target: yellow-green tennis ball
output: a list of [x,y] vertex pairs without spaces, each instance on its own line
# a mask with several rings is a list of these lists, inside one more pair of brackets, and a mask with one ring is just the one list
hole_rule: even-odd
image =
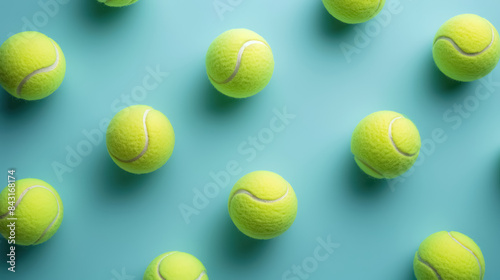
[[207,280],[209,279],[205,268],[201,262],[195,257],[187,253],[179,252],[169,252],[159,256],[152,261],[147,268],[143,278],[143,280],[166,280],[164,279],[173,280]]
[[294,221],[297,213],[297,199],[294,191],[290,184],[278,174],[267,171],[256,171],[245,175],[237,181],[232,190],[229,197],[228,207],[230,216],[233,222],[240,231],[246,235],[255,239],[269,239],[274,238],[282,234],[290,228]]
[[211,43],[206,56],[206,66],[208,77],[215,88],[222,93],[228,96],[236,98],[245,98],[256,94],[265,88],[272,76],[274,69],[274,60],[271,48],[265,40],[255,32],[245,29],[232,29],[221,34]]
[[500,51],[499,34],[493,25],[487,20],[479,16],[471,14],[464,14],[452,18],[442,25],[435,36],[433,48],[433,54],[434,60],[439,69],[447,76],[455,80],[465,82],[473,81],[482,78],[491,72],[496,66],[500,58]]
[[15,97],[27,100],[36,100],[44,98],[48,96],[58,89],[64,79],[66,68],[66,61],[63,52],[57,43],[50,38],[39,32],[28,31],[16,34],[7,39],[0,47],[0,85],[8,92]]
[[0,194],[0,232],[3,237],[7,239],[9,244],[24,245],[38,245],[50,239],[56,232],[60,226],[63,219],[63,205],[58,193],[54,188],[44,181],[37,179],[22,179],[15,182],[15,186],[9,184]]
[[414,258],[414,272],[417,280],[483,280],[485,271],[485,262],[481,251],[474,241],[465,235],[458,232],[451,232],[441,231],[431,235],[422,242]]
[[378,179],[387,178],[387,179],[394,178],[401,175],[410,169],[417,159],[421,145],[420,135],[415,125],[407,118],[401,114],[390,111],[379,111],[366,117],[358,124],[353,133],[351,143],[351,150],[359,167],[367,174]]
[[385,4],[385,0],[323,0],[323,4],[331,15],[337,19],[345,23],[352,24],[362,23],[367,21],[371,19],[377,15],[383,8]]
[[124,170],[136,174],[141,174],[153,172],[163,166],[170,157],[173,151],[175,142],[175,137],[173,127],[165,115],[158,111],[148,106],[142,105],[135,105],[126,108],[117,113],[111,121],[108,127],[106,135],[106,141],[108,152],[115,163]]
[[102,3],[103,3],[108,6],[113,7],[120,7],[127,6],[133,4],[139,0],[97,0]]

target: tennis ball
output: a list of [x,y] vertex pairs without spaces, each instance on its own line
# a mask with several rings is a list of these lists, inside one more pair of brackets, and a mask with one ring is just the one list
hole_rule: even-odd
[[484,278],[485,268],[485,262],[481,251],[474,241],[465,235],[458,232],[450,232],[442,231],[433,234],[426,238],[421,244],[415,255],[414,262],[414,271],[415,275],[418,280],[480,280]]
[[269,239],[274,238],[282,234],[290,228],[294,221],[297,213],[297,199],[294,191],[290,184],[283,178],[275,173],[267,171],[256,171],[245,175],[237,181],[230,193],[228,205],[230,216],[233,222],[240,231],[246,235],[255,239]]
[[152,261],[147,268],[143,278],[143,280],[162,280],[166,279],[179,280],[207,280],[209,279],[205,268],[201,262],[195,257],[187,253],[179,252],[169,252],[159,256]]
[[465,82],[473,81],[482,78],[491,72],[496,66],[500,58],[500,51],[499,34],[493,25],[487,20],[479,16],[471,14],[464,14],[452,18],[442,25],[435,36],[433,48],[433,58],[438,68],[447,76],[455,80]]
[[28,31],[16,34],[7,39],[0,47],[0,85],[9,93],[15,97],[27,100],[36,100],[44,98],[48,96],[58,89],[64,79],[66,68],[66,61],[63,52],[57,43],[50,38],[39,32]]
[[14,239],[16,245],[38,245],[50,239],[56,232],[60,226],[63,219],[63,205],[58,193],[54,188],[44,181],[37,179],[22,179],[17,181],[13,185],[9,184],[0,194],[0,232],[2,236],[10,242]]
[[228,96],[236,98],[245,98],[256,94],[265,88],[272,76],[274,68],[274,61],[272,52],[268,43],[260,36],[255,32],[245,29],[233,29],[223,33],[212,42],[208,50],[206,57],[206,68],[209,79],[215,88],[222,93]]
[[323,4],[331,15],[337,19],[345,23],[352,24],[362,23],[367,21],[371,19],[377,15],[383,8],[385,4],[385,0],[323,0]]
[[99,0],[97,1],[103,3],[106,5],[112,7],[121,7],[130,5],[138,1],[139,0]]
[[171,124],[165,115],[158,111],[148,106],[142,105],[135,105],[126,108],[117,113],[111,121],[108,127],[106,135],[106,142],[108,151],[113,161],[124,170],[136,174],[141,174],[153,172],[165,164],[170,157],[174,149],[175,139],[174,131]]
[[351,150],[359,167],[367,174],[378,179],[387,178],[394,178],[404,173],[412,167],[418,156],[421,144],[420,136],[418,130],[412,122],[404,116],[398,113],[389,111],[381,111],[371,114],[366,117],[358,124],[353,133],[351,143]]

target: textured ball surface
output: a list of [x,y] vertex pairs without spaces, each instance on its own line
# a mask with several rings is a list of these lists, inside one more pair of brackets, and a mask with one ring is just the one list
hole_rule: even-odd
[[294,190],[288,182],[276,173],[265,171],[255,171],[244,176],[236,182],[230,194],[228,205],[230,217],[238,229],[247,236],[257,239],[270,239],[278,236],[284,233],[294,222],[297,212],[297,199]]
[[133,4],[139,0],[97,0],[102,3],[103,3],[108,6],[113,7],[120,7],[127,6]]
[[43,34],[38,32],[29,31],[16,34],[7,39],[0,47],[0,85],[8,92],[15,97],[27,100],[36,100],[44,98],[48,96],[58,89],[64,79],[66,68],[66,61],[63,52],[56,42]]
[[404,173],[412,167],[418,156],[421,144],[420,135],[415,125],[408,119],[398,113],[390,111],[381,111],[371,114],[366,117],[358,124],[353,133],[351,143],[351,150],[355,157],[355,161],[362,170],[369,175],[376,178],[394,178]]
[[201,262],[195,257],[187,253],[179,252],[169,252],[159,256],[153,260],[147,268],[143,278],[143,280],[162,280],[166,279],[177,280],[207,280],[209,279],[205,268]]
[[153,172],[165,164],[170,157],[173,151],[175,142],[175,137],[173,128],[167,117],[160,112],[148,106],[142,105],[135,105],[126,108],[117,113],[110,123],[107,130],[106,137],[106,141],[108,152],[115,163],[124,170],[136,174],[141,174]]
[[[9,239],[11,229],[7,227],[14,220],[7,220],[10,218],[18,218],[15,221],[15,245],[38,245],[50,239],[56,232],[60,226],[63,219],[63,205],[58,193],[54,188],[44,181],[36,179],[20,179],[15,184],[15,196],[11,195],[11,187],[6,187],[0,194],[0,232],[4,238]],[[11,210],[14,210],[14,216],[9,215]],[[15,197],[15,201],[9,198]]]
[[469,14],[465,14],[454,17],[446,22],[438,31],[434,39],[433,52],[434,61],[440,70],[447,76],[455,80],[465,82],[473,81],[482,78],[491,72],[496,66],[500,58],[500,51],[499,34],[493,25],[485,19],[476,15]]
[[362,23],[367,21],[371,19],[377,15],[383,8],[385,4],[385,0],[323,0],[323,4],[331,15],[337,19],[345,23],[352,24]]
[[471,238],[457,232],[451,232],[441,231],[431,235],[422,242],[414,258],[414,272],[417,280],[480,280],[484,278],[485,268],[485,263],[484,258],[480,249]]
[[236,98],[245,98],[256,94],[265,88],[272,76],[274,68],[274,58],[269,44],[260,36],[255,32],[245,29],[233,29],[223,33],[212,42],[208,50],[206,57],[206,66],[208,77],[215,88],[222,93],[228,96]]

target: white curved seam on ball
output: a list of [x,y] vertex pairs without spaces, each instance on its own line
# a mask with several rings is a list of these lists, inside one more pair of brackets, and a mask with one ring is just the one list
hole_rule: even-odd
[[417,254],[418,260],[423,264],[428,267],[434,272],[438,279],[438,280],[442,280],[441,276],[439,274],[436,269],[427,262],[422,259],[419,254],[418,252]]
[[245,194],[249,196],[253,199],[260,202],[267,203],[271,203],[278,202],[282,200],[288,196],[290,186],[287,186],[287,189],[285,194],[279,198],[274,200],[265,200],[260,198],[256,196],[250,192],[246,190],[239,190],[234,193],[231,199],[231,200],[238,194]]
[[480,278],[482,275],[482,267],[478,257],[476,256],[474,252],[461,243],[456,239],[452,236],[450,232],[448,232],[448,235],[457,243],[466,250],[473,255],[476,260],[478,264],[480,274]]
[[239,50],[237,57],[237,60],[235,68],[231,76],[222,82],[219,82],[212,78],[216,83],[221,84],[225,84],[231,81],[232,81],[239,71],[241,64],[243,54],[246,48],[254,44],[261,44],[267,46],[267,44],[261,41],[255,40],[250,40],[246,42],[245,42]]
[[468,53],[462,50],[451,37],[441,36],[437,38],[434,44],[438,41],[441,40],[445,40],[451,43],[457,51],[458,51],[463,55],[472,57],[477,56],[485,52],[490,49],[494,42],[495,38],[495,33],[493,27],[490,27],[492,32],[492,38],[490,43],[486,48],[479,52],[475,53]]
[[[14,206],[14,210],[12,211],[16,211],[15,210],[21,202],[26,194],[31,190],[38,187],[47,190],[53,194],[56,200],[58,208],[56,217],[54,219],[44,231],[42,234],[33,244],[37,243],[37,242],[43,238],[47,232],[53,225],[57,220],[59,216],[60,212],[60,208],[59,201],[56,194],[51,190],[50,189],[40,185],[35,185],[27,188],[23,191],[17,200]],[[0,220],[6,217],[10,212],[9,210],[8,212],[0,216]]]
[[143,119],[143,125],[145,137],[145,145],[141,153],[132,159],[128,160],[123,160],[115,156],[119,161],[126,163],[130,163],[135,161],[142,157],[147,151],[148,150],[149,142],[149,137],[146,124],[147,116],[151,110],[152,109],[148,109],[144,112]]
[[51,223],[47,227],[42,234],[33,244],[35,244],[41,240],[46,234],[51,227],[52,227],[59,217],[60,213],[60,205],[56,195],[53,191],[43,186],[36,186],[43,188],[47,190],[53,194],[57,204],[57,214],[56,216]]
[[377,7],[375,11],[375,14],[378,10],[379,12],[379,8],[380,9],[382,4],[382,0],[379,0],[378,6]]
[[389,126],[388,133],[390,140],[393,146],[396,150],[396,151],[402,155],[409,157],[411,157],[415,155],[417,153],[411,154],[407,153],[400,150],[397,146],[392,136],[392,127],[395,121],[399,119],[400,119],[404,118],[400,116],[395,118],[391,121]]
[[361,158],[356,157],[355,158],[366,166],[373,171],[382,177],[386,178],[385,177],[381,172],[380,172],[370,165],[365,162],[366,161],[359,159]]
[[206,271],[202,271],[200,274],[195,280],[201,280],[202,278],[202,277],[206,275]]
[[160,266],[163,260],[167,257],[176,253],[177,252],[172,252],[170,253],[169,253],[159,260],[157,267],[157,273],[159,277],[163,280],[167,280],[161,275],[160,270]]
[[52,71],[58,66],[60,58],[59,52],[56,45],[52,42],[51,43],[54,47],[56,54],[56,58],[55,62],[51,65],[50,66],[35,70],[24,78],[20,83],[17,88],[16,92],[19,97],[21,96],[21,92],[23,87],[28,81],[30,79],[35,75]]

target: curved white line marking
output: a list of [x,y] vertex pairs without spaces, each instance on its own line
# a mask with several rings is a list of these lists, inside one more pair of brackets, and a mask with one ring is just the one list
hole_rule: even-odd
[[465,246],[452,236],[450,232],[448,232],[448,234],[453,240],[470,253],[474,256],[478,264],[480,275],[481,277],[482,275],[482,269],[481,264],[478,258],[474,253],[474,252]]
[[288,196],[290,186],[288,185],[287,184],[287,189],[285,194],[279,198],[274,200],[266,200],[259,198],[253,194],[246,190],[239,190],[234,193],[231,199],[231,200],[238,194],[245,194],[249,196],[253,199],[260,202],[267,203],[272,203],[277,202],[284,199],[284,198]]
[[424,261],[420,256],[418,252],[417,251],[417,256],[419,261],[423,264],[431,269],[435,274],[437,276],[438,280],[442,280],[441,276],[439,274],[435,268],[431,266],[428,262]]
[[126,163],[130,163],[135,161],[142,157],[147,151],[148,149],[149,143],[149,139],[146,122],[148,113],[152,110],[150,109],[148,109],[144,112],[143,117],[143,125],[145,137],[145,145],[143,149],[140,154],[133,158],[129,160],[124,160],[117,157],[113,155],[116,159],[122,162]]
[[405,156],[410,157],[414,156],[417,153],[411,154],[407,153],[400,150],[397,146],[393,139],[392,134],[392,127],[395,121],[399,119],[403,119],[405,117],[400,116],[395,118],[391,121],[389,126],[388,133],[390,140],[393,146],[396,150],[399,153]]
[[[33,244],[35,244],[41,240],[57,220],[59,218],[60,212],[60,206],[58,198],[57,200],[57,195],[51,190],[48,188],[44,186],[38,185],[34,185],[25,189],[21,194],[17,200],[14,206],[14,212],[24,197],[28,192],[29,191],[35,188],[42,188],[49,191],[53,195],[56,200],[57,206],[57,214],[53,221],[49,224],[41,235]],[[8,212],[0,216],[0,220],[6,217],[10,212],[9,210]]]
[[157,269],[157,273],[159,277],[163,280],[167,280],[161,275],[160,270],[160,266],[163,260],[168,256],[175,254],[177,252],[171,252],[173,253],[169,253],[159,260],[161,261],[158,262]]
[[378,12],[381,7],[382,1],[383,0],[379,0],[379,2],[376,10],[375,11],[376,14],[377,10]]
[[[157,267],[157,273],[159,277],[163,280],[167,280],[161,275],[160,271],[160,267],[162,262],[165,258],[174,254],[178,252],[172,252],[166,255],[162,258],[159,261]],[[205,274],[206,276],[206,271],[202,271],[199,276],[195,279],[193,280],[201,280],[201,279]]]
[[462,50],[456,43],[452,38],[444,36],[437,37],[434,44],[436,44],[437,41],[441,40],[445,40],[451,43],[457,51],[458,51],[463,55],[471,57],[477,56],[487,51],[493,45],[495,38],[495,33],[493,28],[491,26],[492,38],[490,43],[486,48],[479,52],[475,53],[468,53]]
[[370,165],[365,162],[366,161],[359,159],[361,158],[355,157],[356,159],[362,163],[367,167],[372,170],[372,171],[376,173],[382,177],[385,178],[385,176],[380,172],[374,168]]
[[220,84],[224,84],[229,82],[232,81],[237,74],[241,65],[241,62],[243,54],[246,48],[254,44],[261,44],[267,46],[267,44],[261,41],[255,40],[250,40],[246,42],[245,42],[239,50],[237,58],[237,60],[235,68],[231,76],[225,80],[221,82],[217,81],[211,77],[216,83]]
[[198,276],[199,277],[194,280],[201,280],[203,276],[207,275],[206,274],[206,271],[202,271],[202,273]]
[[55,62],[51,65],[47,67],[36,70],[31,73],[24,78],[20,83],[17,88],[16,92],[19,97],[21,97],[21,94],[23,86],[35,75],[52,71],[53,70],[58,66],[60,59],[59,51],[58,50],[56,45],[51,41],[51,43],[54,47],[56,54],[56,58]]

